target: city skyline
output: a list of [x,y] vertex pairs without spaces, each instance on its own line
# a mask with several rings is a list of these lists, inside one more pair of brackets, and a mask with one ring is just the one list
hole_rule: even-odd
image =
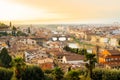
[[26,24],[46,23],[82,23],[107,23],[116,22],[120,22],[120,16],[119,18],[120,10],[120,4],[119,6],[120,0],[0,0],[0,11],[1,9],[0,16],[0,21],[6,22],[7,21],[11,21],[15,24]]

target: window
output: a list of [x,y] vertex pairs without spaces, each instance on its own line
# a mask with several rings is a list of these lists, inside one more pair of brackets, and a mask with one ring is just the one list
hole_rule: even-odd
[[115,60],[118,60],[118,58],[115,58]]
[[109,60],[110,61],[111,61],[110,57]]
[[111,59],[110,58],[106,58],[106,62],[109,62]]
[[112,61],[115,59],[111,58],[111,62]]
[[34,44],[34,41],[31,42]]
[[106,60],[105,58],[106,62],[109,61],[107,57]]

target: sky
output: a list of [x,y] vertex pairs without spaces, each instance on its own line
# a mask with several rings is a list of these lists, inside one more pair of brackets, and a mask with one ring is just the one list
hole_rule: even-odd
[[5,21],[3,22],[11,21],[15,23],[16,24],[34,24],[39,23],[37,24],[44,23],[80,23],[105,23],[120,22],[120,0],[0,0],[0,21]]

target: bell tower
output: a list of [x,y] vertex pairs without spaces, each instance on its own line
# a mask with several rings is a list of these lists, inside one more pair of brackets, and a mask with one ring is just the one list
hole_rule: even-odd
[[10,20],[9,27],[12,28],[12,24]]

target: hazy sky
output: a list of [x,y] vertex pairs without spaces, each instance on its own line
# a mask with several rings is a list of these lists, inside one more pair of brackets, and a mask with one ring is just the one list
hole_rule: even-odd
[[0,21],[12,21],[15,23],[105,23],[116,22],[120,22],[120,0],[0,0]]

